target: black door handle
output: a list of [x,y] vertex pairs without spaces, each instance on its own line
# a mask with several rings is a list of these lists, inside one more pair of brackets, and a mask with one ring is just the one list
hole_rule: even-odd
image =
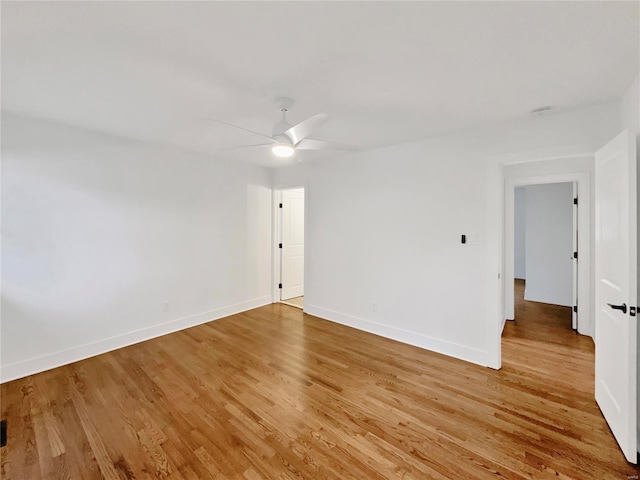
[[614,305],[610,303],[607,303],[608,306],[615,310],[621,310],[624,312],[622,313],[627,313],[627,307],[625,303],[624,303],[621,305]]

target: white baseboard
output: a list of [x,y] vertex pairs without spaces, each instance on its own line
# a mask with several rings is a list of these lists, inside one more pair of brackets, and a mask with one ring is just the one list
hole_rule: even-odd
[[305,305],[304,311],[308,314],[327,320],[401,342],[453,357],[483,366],[488,366],[488,352],[463,345],[386,325],[373,321],[326,309],[313,305]]
[[198,314],[147,327],[94,342],[59,351],[0,367],[0,384],[81,360],[134,344],[205,323],[272,303],[271,294],[256,299]]

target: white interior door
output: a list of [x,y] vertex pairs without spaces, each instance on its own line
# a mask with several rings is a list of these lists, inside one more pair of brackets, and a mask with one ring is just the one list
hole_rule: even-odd
[[628,138],[628,132],[624,131],[596,153],[595,164],[595,268],[596,282],[595,288],[596,316],[595,341],[596,347],[595,392],[596,400],[628,462],[636,463],[636,364],[637,344],[636,289],[636,183],[635,156]]
[[281,252],[282,256],[281,281],[282,285],[281,292],[281,301],[304,295],[304,189],[283,191],[282,202],[282,247]]

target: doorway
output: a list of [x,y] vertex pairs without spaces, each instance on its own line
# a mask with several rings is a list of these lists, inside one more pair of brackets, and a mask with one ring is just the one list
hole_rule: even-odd
[[277,252],[275,264],[276,278],[278,287],[276,294],[278,302],[304,309],[304,258],[305,236],[305,191],[303,187],[276,191],[277,214],[276,241]]
[[[498,341],[490,349],[489,365],[493,368],[524,366],[528,371],[541,373],[540,385],[545,386],[554,382],[561,387],[571,387],[566,393],[573,398],[581,389],[590,403],[595,395],[599,407],[627,459],[635,464],[636,456],[636,322],[625,316],[625,299],[632,305],[636,303],[636,199],[635,142],[630,141],[626,130],[604,146],[594,154],[582,155],[578,146],[568,148],[573,154],[562,149],[495,156],[496,169],[488,172],[498,189],[489,199],[489,205],[498,207],[499,214],[489,217],[488,227],[495,227],[502,240],[496,238],[497,249],[489,253],[503,262],[494,288],[487,289],[496,293],[497,300],[490,312],[497,323],[489,325],[491,337]],[[540,183],[555,183],[564,181],[577,182],[578,188],[578,278],[578,332],[586,335],[572,335],[572,339],[583,339],[590,343],[589,350],[577,353],[575,348],[565,349],[523,341],[508,334],[515,322],[504,322],[514,318],[513,186]],[[616,285],[602,269],[615,264],[624,285],[618,298],[604,298],[597,282]],[[620,237],[620,245],[609,252],[603,251],[603,239],[609,240]],[[602,316],[614,317],[619,331],[608,328],[604,334]],[[617,398],[618,409],[608,409],[602,394],[604,390],[610,398]],[[603,223],[612,219],[626,228],[609,228]],[[598,355],[594,355],[592,339],[596,339]],[[497,325],[498,335],[492,337]],[[629,317],[637,312],[628,310]],[[506,363],[502,363],[504,351]]]
[[[593,338],[577,332],[579,327],[583,332],[589,328],[588,311],[584,313],[574,306],[589,304],[588,294],[580,298],[578,273],[586,274],[591,267],[590,254],[584,254],[583,249],[589,251],[590,231],[583,222],[590,219],[590,176],[577,174],[552,175],[536,177],[518,176],[525,171],[522,166],[505,167],[505,262],[510,259],[510,275],[505,274],[511,293],[511,309],[501,333],[502,366],[508,371],[519,372],[526,380],[527,388],[547,388],[559,397],[579,399],[590,403],[593,395],[595,355]],[[591,286],[587,276],[586,286]]]
[[[538,275],[533,289],[527,288],[527,299],[570,307],[572,327],[580,334],[594,337],[592,279],[592,236],[591,221],[592,209],[591,182],[590,173],[585,172],[536,176],[527,175],[530,170],[526,164],[504,166],[503,172],[505,177],[504,190],[504,248],[503,321],[515,320],[515,263],[516,259],[515,240],[516,187],[537,188],[536,196],[542,199],[542,207],[537,209],[541,212],[550,208],[549,202],[543,202],[550,194],[545,190],[564,190],[565,200],[564,228],[574,233],[571,240],[566,239],[565,247],[554,249],[554,254],[550,269],[555,272],[555,263],[561,264],[565,287],[560,296],[554,294],[558,287],[550,288],[557,280],[556,276],[546,277],[539,272],[526,272]],[[548,230],[558,229],[558,218],[553,225],[545,223],[545,218],[541,217],[536,220],[539,226]],[[553,242],[553,234],[538,240],[538,250],[549,248],[549,242]],[[536,261],[536,266],[542,265],[542,262]]]
[[577,329],[578,318],[577,297],[577,279],[578,263],[577,186],[575,182],[560,182],[558,183],[535,184],[515,186],[514,195],[514,296],[515,300],[514,319],[521,317],[534,307],[533,302],[555,306],[557,327],[563,326],[569,331]]

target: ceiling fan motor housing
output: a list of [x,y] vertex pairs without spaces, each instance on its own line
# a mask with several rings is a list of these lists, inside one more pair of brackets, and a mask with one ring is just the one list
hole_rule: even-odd
[[286,114],[289,110],[286,108],[281,108],[282,116],[281,121],[275,124],[273,130],[272,136],[277,139],[290,143],[291,141],[288,136],[283,133],[293,126],[286,120]]

